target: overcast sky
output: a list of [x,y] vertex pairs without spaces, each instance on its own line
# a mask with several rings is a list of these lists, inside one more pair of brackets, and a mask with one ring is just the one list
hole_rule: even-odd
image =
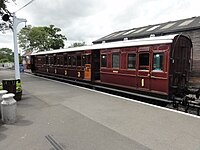
[[[61,28],[63,34],[67,37],[69,42],[76,41],[84,41],[88,44],[91,44],[93,41],[113,32],[132,28],[160,23],[193,17],[196,16],[200,16],[200,9],[199,11],[200,1],[198,0],[36,0],[28,6],[21,10],[16,13],[17,17],[27,19],[27,24],[34,26],[49,26],[51,23],[57,27]],[[11,31],[6,31],[6,34],[0,33],[0,48],[7,47],[13,49],[13,39]],[[16,0],[16,3],[10,2],[8,8],[10,12],[14,12],[23,6],[31,0]],[[24,25],[22,22],[18,27],[18,32]]]

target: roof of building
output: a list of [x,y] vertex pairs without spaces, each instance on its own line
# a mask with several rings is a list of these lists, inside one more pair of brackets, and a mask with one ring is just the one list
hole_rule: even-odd
[[156,44],[165,44],[172,43],[175,37],[181,35],[175,34],[173,35],[169,35],[153,37],[144,38],[131,40],[121,41],[106,43],[96,44],[89,46],[73,47],[75,48],[60,49],[56,50],[46,51],[33,53],[30,55],[42,55],[51,54],[67,52],[73,52],[85,50],[95,50],[99,49],[116,48],[124,47],[137,46],[142,46]]
[[126,40],[133,39],[148,37],[151,35],[159,36],[160,35],[173,34],[182,32],[187,31],[193,30],[200,29],[200,16],[196,17],[195,17],[179,20],[175,21],[171,21],[163,23],[152,25],[145,26],[126,30],[119,31],[112,33],[94,41],[93,40],[93,44],[96,44],[104,42],[109,42],[120,41],[126,39]]
[[32,53],[32,51],[27,51],[21,56],[30,56]]

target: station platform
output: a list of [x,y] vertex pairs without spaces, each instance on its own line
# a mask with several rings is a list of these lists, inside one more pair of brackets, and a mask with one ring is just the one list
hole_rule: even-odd
[[[200,117],[173,110],[139,102],[129,99],[75,86],[65,83],[51,80],[39,77],[26,73],[22,73],[21,76],[23,91],[23,95],[22,100],[17,102],[17,122],[12,125],[6,125],[0,122],[0,149],[5,150],[25,150],[29,149],[34,150],[49,150],[54,148],[47,138],[49,135],[54,138],[56,142],[63,148],[60,149],[73,150],[196,150],[200,149]],[[0,80],[14,77],[14,71],[10,70],[0,70]]]

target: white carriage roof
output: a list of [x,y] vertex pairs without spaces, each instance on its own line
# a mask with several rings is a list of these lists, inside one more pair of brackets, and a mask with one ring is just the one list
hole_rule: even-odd
[[172,43],[174,38],[179,34],[175,34],[171,35],[161,36],[145,38],[140,39],[128,40],[116,42],[105,43],[90,45],[92,46],[85,46],[72,48],[62,49],[54,50],[50,51],[46,51],[33,53],[30,55],[37,55],[50,54],[59,53],[68,52],[72,52],[86,50],[95,50],[99,49],[116,48],[124,47],[137,46],[153,45],[156,44],[163,44]]

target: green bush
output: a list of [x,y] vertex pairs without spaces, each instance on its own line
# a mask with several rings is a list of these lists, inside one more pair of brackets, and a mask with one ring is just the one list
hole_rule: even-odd
[[0,85],[0,90],[3,90],[3,87],[1,82]]
[[16,92],[21,92],[22,90],[22,83],[20,81],[16,81]]

